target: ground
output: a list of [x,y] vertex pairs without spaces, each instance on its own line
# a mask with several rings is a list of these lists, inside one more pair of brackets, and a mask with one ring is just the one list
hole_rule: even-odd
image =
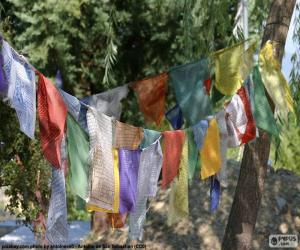
[[[210,214],[209,209],[209,183],[201,181],[196,177],[189,189],[189,218],[181,221],[172,227],[167,226],[168,196],[169,190],[165,191],[160,189],[155,200],[151,201],[145,227],[144,239],[142,243],[146,244],[147,249],[205,249],[209,250],[220,249],[223,236],[230,209],[239,172],[239,163],[235,161],[228,161],[229,183],[228,188],[222,190],[222,195],[220,205],[218,211],[214,214]],[[299,234],[300,230],[300,177],[285,171],[280,171],[276,172],[269,168],[268,174],[265,185],[265,190],[253,240],[253,249],[269,249],[268,245],[269,235],[274,234],[286,233],[291,234]],[[128,231],[128,227],[121,230],[110,230],[98,236],[91,234],[87,235],[83,241],[82,239],[82,244],[123,244],[128,243],[127,237]],[[82,224],[81,236],[88,234],[89,227],[87,223]],[[8,237],[13,234],[16,230],[12,232],[0,238],[0,243],[4,237]]]
[[[143,243],[150,249],[199,249],[216,250],[221,249],[221,244],[231,206],[239,172],[239,163],[234,161],[229,161],[228,167],[229,175],[229,184],[228,188],[222,190],[221,202],[218,211],[214,214],[210,214],[209,209],[209,183],[201,181],[196,177],[189,189],[189,209],[190,213],[189,218],[180,222],[172,227],[167,226],[168,195],[168,191],[159,190],[156,200],[150,202],[150,209],[147,215],[147,219]],[[270,167],[268,172],[262,204],[257,221],[256,230],[253,241],[253,249],[269,249],[268,245],[269,235],[281,233],[299,234],[300,230],[300,177],[292,175],[285,171],[274,172]],[[85,242],[89,243],[93,242],[113,244],[123,244],[128,243],[127,238],[128,228],[121,230],[110,231],[103,234],[96,240],[87,239]]]

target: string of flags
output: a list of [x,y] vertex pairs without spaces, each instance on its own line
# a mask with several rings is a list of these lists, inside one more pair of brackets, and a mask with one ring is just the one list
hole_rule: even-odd
[[[160,172],[162,177],[161,187],[165,189],[170,187],[168,224],[172,225],[181,218],[188,217],[188,185],[195,175],[203,180],[210,180],[210,211],[216,212],[221,195],[221,187],[227,187],[226,152],[228,147],[236,147],[255,140],[258,135],[257,128],[267,131],[270,136],[279,137],[279,131],[265,92],[272,98],[276,108],[276,115],[284,115],[293,110],[293,103],[288,84],[280,70],[279,63],[274,59],[272,42],[268,41],[260,51],[258,63],[254,63],[253,56],[256,50],[256,43],[251,43],[246,51],[244,41],[231,47],[213,53],[212,62],[207,58],[172,68],[167,72],[115,88],[80,100],[57,87],[47,78],[39,72],[1,38],[0,71],[0,98],[16,110],[21,131],[34,140],[36,112],[38,116],[42,149],[45,158],[52,166],[51,196],[46,225],[46,239],[50,244],[65,243],[68,236],[65,181],[67,174],[73,192],[86,202],[86,210],[106,213],[108,224],[115,228],[123,227],[127,216],[129,219],[129,238],[142,240],[144,225],[148,208],[148,200],[156,196]],[[126,98],[130,89],[135,92],[140,109],[147,123],[152,123],[159,126],[165,117],[174,130],[162,132],[134,126],[119,121],[122,113],[122,100]],[[165,107],[169,87],[175,92],[176,105],[166,112]],[[35,80],[36,75],[38,79],[37,91]]]

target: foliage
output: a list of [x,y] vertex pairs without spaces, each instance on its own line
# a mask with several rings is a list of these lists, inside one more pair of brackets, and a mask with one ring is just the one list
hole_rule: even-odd
[[282,123],[281,128],[280,128],[282,132],[280,136],[280,144],[277,152],[278,154],[278,158],[275,164],[275,169],[283,168],[292,171],[300,176],[300,169],[299,165],[300,157],[300,151],[299,147],[300,143],[300,129],[294,116],[290,114],[287,122]]
[[296,7],[295,11],[297,11],[298,15],[294,15],[296,16],[294,26],[295,24],[293,38],[295,44],[297,44],[296,47],[296,51],[294,55],[292,57],[293,68],[290,75],[291,88],[295,105],[294,106],[296,113],[297,120],[299,126],[300,116],[300,65],[300,19],[299,15],[300,11],[300,4],[299,1],[296,5]]
[[20,131],[18,122],[14,110],[2,104],[0,106],[0,121],[1,125],[0,136],[0,141],[1,145],[0,152],[0,164],[1,168],[0,173],[0,186],[5,188],[5,194],[10,197],[9,204],[7,208],[9,211],[24,219],[29,222],[36,218],[37,215],[41,208],[39,202],[36,197],[35,191],[39,190],[42,195],[44,204],[47,205],[47,201],[49,196],[49,191],[50,169],[43,158],[38,140],[31,140]]
[[[280,145],[278,151],[278,161],[276,164],[276,168],[282,168],[290,170],[299,175],[300,175],[300,167],[299,163],[300,157],[300,131],[299,127],[300,117],[300,45],[300,20],[299,15],[295,15],[294,25],[294,30],[293,39],[296,45],[296,52],[292,57],[292,61],[293,67],[290,76],[290,85],[294,101],[295,117],[292,117],[290,114],[288,121],[282,121],[281,126],[282,133],[280,139]],[[300,3],[298,2],[294,11],[300,12]]]
[[[168,70],[172,66],[194,60],[209,55],[211,51],[231,45],[234,41],[232,34],[234,19],[237,9],[238,0],[177,0],[142,0],[138,2],[131,0],[117,0],[113,1],[105,0],[2,0],[0,14],[1,18],[0,29],[3,35],[16,50],[27,56],[30,62],[48,77],[54,77],[58,68],[61,72],[65,90],[74,95],[81,97],[102,91],[125,83]],[[34,194],[38,173],[42,176],[40,185],[42,193],[46,203],[49,198],[49,167],[42,157],[38,140],[31,141],[19,131],[14,111],[0,104],[0,141],[4,141],[5,145],[0,153],[1,177],[1,185],[8,185],[8,193],[12,198],[8,209],[24,216],[29,221],[35,218],[39,207]],[[250,33],[260,34],[263,28],[262,21],[265,17],[269,1],[252,0],[249,13],[251,28]],[[122,115],[122,120],[136,125],[145,125],[132,90],[124,103],[124,111]],[[73,218],[83,218],[87,214],[81,214],[74,211],[76,200],[68,191],[69,212]],[[17,164],[16,155],[18,155],[23,167]],[[172,91],[170,90],[170,98],[172,102]],[[23,210],[16,211],[18,207]]]

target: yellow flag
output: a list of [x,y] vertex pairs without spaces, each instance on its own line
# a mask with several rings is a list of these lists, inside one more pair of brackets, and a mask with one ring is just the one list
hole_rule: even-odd
[[209,123],[209,127],[208,127],[203,146],[200,152],[201,166],[201,171],[200,173],[201,179],[205,179],[209,177],[214,175],[220,171],[221,165],[221,155],[220,142],[219,131],[216,119],[212,119]]
[[286,114],[290,111],[294,112],[293,105],[293,101],[289,87],[287,82],[284,76],[281,71],[279,62],[275,58],[273,53],[274,49],[272,44],[269,40],[262,49],[259,56],[259,67],[261,75],[262,80],[266,89],[268,93],[272,99],[278,112]]
[[246,51],[244,50],[245,42],[241,42],[231,47],[223,49],[218,51],[213,54],[215,63],[215,71],[216,79],[215,86],[222,94],[227,95],[231,95],[235,94],[237,90],[241,87],[243,82],[249,74],[253,63],[253,56],[256,47],[256,43],[252,43]]
[[113,149],[114,161],[114,197],[113,210],[109,210],[93,205],[89,204],[88,203],[86,207],[87,211],[91,212],[93,211],[111,213],[119,213],[120,199],[120,189],[119,170],[119,166],[118,149]]
[[168,225],[171,225],[179,219],[188,216],[188,210],[189,212],[188,203],[188,139],[186,138],[184,144],[180,161],[178,180],[176,177],[174,180],[171,185],[171,190],[169,203],[168,220]]

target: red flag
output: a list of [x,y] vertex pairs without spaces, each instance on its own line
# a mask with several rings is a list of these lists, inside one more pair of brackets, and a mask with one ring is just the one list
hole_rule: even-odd
[[165,113],[165,97],[167,92],[168,84],[167,85],[168,79],[168,75],[166,72],[156,76],[148,78],[135,82],[133,86],[134,91],[136,92],[140,109],[143,113],[146,121],[149,122],[155,122],[158,127],[163,118]]
[[162,178],[162,188],[166,188],[168,184],[170,184],[174,178],[178,175],[179,171],[180,160],[184,142],[185,138],[185,134],[184,131],[180,130],[176,130],[174,131],[168,131],[162,132],[163,138],[163,155]]
[[209,79],[204,80],[204,86],[207,94],[209,95],[210,93],[212,83],[212,79],[211,78],[207,78]]
[[247,122],[246,129],[244,133],[245,134],[240,134],[239,136],[242,143],[246,143],[256,138],[256,127],[254,119],[252,113],[251,109],[251,105],[249,99],[248,99],[246,91],[244,87],[241,87],[237,92],[237,93],[240,97],[244,105],[244,109],[247,117]]
[[39,74],[38,99],[38,108],[39,120],[40,136],[42,149],[44,156],[54,167],[59,168],[62,166],[61,151],[61,144],[63,137],[65,129],[66,120],[67,112],[67,108],[60,94],[54,85],[51,81],[41,74]]

